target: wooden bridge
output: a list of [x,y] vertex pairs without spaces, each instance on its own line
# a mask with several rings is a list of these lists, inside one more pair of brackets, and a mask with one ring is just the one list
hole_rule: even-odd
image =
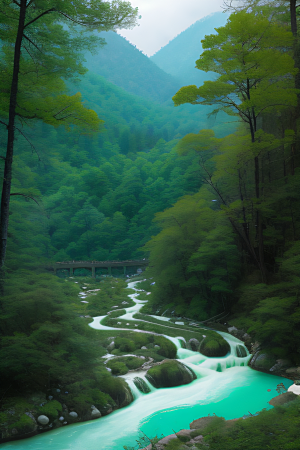
[[[148,265],[149,261],[150,260],[145,259],[141,260],[112,261],[71,261],[55,262],[53,268],[56,275],[58,270],[69,270],[69,276],[73,276],[75,269],[87,269],[91,270],[92,277],[95,278],[97,274],[110,276],[117,275],[121,275],[121,273],[125,276],[129,273],[130,275],[142,273]],[[122,269],[122,272],[119,270]]]

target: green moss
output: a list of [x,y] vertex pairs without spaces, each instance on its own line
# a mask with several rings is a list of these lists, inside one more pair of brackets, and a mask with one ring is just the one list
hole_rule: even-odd
[[265,370],[269,370],[276,362],[276,358],[272,353],[267,351],[268,350],[263,350],[259,352],[255,360],[254,365],[255,368]]
[[104,374],[103,376],[99,378],[99,386],[101,390],[109,395],[114,401],[118,407],[126,406],[133,401],[133,397],[129,388],[127,384],[124,379],[117,377],[113,377],[108,374]]
[[174,343],[168,339],[162,336],[155,336],[154,339],[154,344],[160,346],[160,349],[157,350],[157,353],[167,358],[171,359],[175,358],[177,353],[177,349]]
[[19,434],[28,433],[34,430],[36,426],[35,422],[28,416],[26,414],[22,414],[18,421],[11,424],[10,424],[8,428],[11,429],[15,428],[18,430]]
[[160,364],[151,368],[147,372],[146,377],[151,384],[157,388],[168,387],[172,387],[187,384],[196,379],[196,375],[189,369],[183,364],[177,361],[173,360],[166,360]]
[[221,357],[226,355],[230,350],[230,346],[226,340],[222,337],[222,336],[219,335],[211,337],[209,336],[202,340],[202,341],[200,345],[199,352],[204,355],[210,357]]
[[114,359],[107,362],[107,367],[108,367],[112,370],[112,374],[115,375],[123,375],[127,373],[129,369],[128,368],[124,363],[118,360],[116,360]]
[[110,312],[110,313],[108,317],[109,318],[115,318],[123,315],[127,312],[126,311],[125,309],[121,309],[119,310],[118,310]]
[[45,415],[52,421],[57,418],[62,411],[63,408],[62,407],[61,403],[56,400],[53,400],[47,403],[43,406],[38,409],[38,415]]
[[115,347],[121,351],[122,352],[131,352],[135,350],[136,348],[135,342],[131,339],[119,337],[117,337],[114,342],[115,342]]

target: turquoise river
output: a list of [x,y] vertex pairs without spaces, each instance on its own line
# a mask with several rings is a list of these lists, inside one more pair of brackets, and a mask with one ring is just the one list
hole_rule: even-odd
[[[196,352],[181,348],[180,340],[176,338],[170,338],[177,346],[177,359],[181,361],[196,373],[197,379],[187,385],[174,388],[155,389],[146,381],[151,388],[151,393],[143,394],[134,386],[133,379],[137,375],[144,378],[145,372],[129,373],[123,376],[129,385],[135,398],[134,402],[125,408],[118,410],[107,416],[92,421],[67,426],[26,439],[1,444],[3,449],[22,450],[122,450],[124,445],[136,446],[136,439],[144,434],[151,437],[171,434],[189,426],[190,422],[203,416],[215,414],[228,419],[236,418],[255,413],[264,408],[271,408],[267,401],[278,394],[276,388],[278,384],[283,382],[286,388],[293,384],[291,380],[255,371],[248,367],[247,363],[250,357],[249,353],[244,357],[238,357],[236,346],[243,344],[239,340],[226,333],[220,333],[230,343],[231,353],[222,358],[208,358]],[[126,309],[126,314],[121,317],[131,321],[133,315],[138,311],[144,302],[136,300],[136,306]],[[103,317],[97,317],[90,325],[96,329],[110,329],[100,324]],[[129,287],[133,288],[136,283],[129,283]],[[129,296],[135,299],[136,294]]]

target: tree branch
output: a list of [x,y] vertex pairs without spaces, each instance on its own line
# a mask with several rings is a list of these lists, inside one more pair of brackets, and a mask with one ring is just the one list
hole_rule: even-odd
[[10,193],[10,196],[17,196],[15,195],[26,197],[24,198],[29,198],[33,200],[38,206],[40,206],[36,199],[30,195],[21,193]]
[[42,53],[42,52],[35,43],[34,44],[30,38],[28,38],[23,32],[23,37],[31,43],[36,49]]
[[27,137],[20,129],[16,127],[16,128],[19,132],[26,140],[30,145],[30,148],[31,146],[32,150],[34,150],[38,157],[38,160],[41,161],[41,159],[38,152],[37,151],[35,147],[32,143]]
[[43,16],[52,12],[57,11],[55,8],[51,8],[51,9],[45,11],[38,16],[27,23],[24,27],[24,29],[39,19]]

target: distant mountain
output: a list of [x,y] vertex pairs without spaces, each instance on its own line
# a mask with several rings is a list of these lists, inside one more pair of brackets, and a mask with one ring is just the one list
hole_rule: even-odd
[[162,103],[170,100],[181,86],[180,82],[162,70],[144,54],[122,37],[114,32],[100,32],[100,37],[104,38],[106,42],[105,46],[100,48],[96,55],[86,54],[85,57],[86,61],[85,65],[90,71],[102,76],[112,83],[124,89],[128,92]]
[[206,80],[216,77],[212,72],[205,73],[195,68],[195,62],[199,57],[202,51],[201,41],[205,35],[216,33],[214,29],[225,25],[227,19],[229,14],[218,12],[210,15],[196,22],[187,29],[181,33],[150,58],[159,68],[181,81],[181,86],[193,84],[200,85]]

